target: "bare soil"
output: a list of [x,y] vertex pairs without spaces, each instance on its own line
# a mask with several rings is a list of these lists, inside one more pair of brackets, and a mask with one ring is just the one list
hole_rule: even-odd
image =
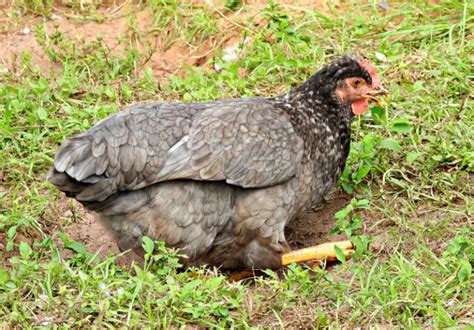
[[[144,65],[151,68],[155,77],[164,82],[171,74],[183,74],[186,66],[203,66],[214,54],[216,49],[223,48],[241,41],[239,36],[241,27],[237,21],[246,18],[252,18],[256,26],[261,25],[260,12],[267,4],[267,0],[256,0],[244,1],[248,5],[245,10],[238,10],[234,12],[225,12],[222,1],[212,0],[191,0],[187,2],[206,7],[214,12],[214,16],[219,17],[217,24],[219,29],[227,32],[224,36],[217,38],[208,38],[198,45],[192,45],[182,40],[173,40],[170,44],[164,42],[164,35],[168,32],[156,33],[152,16],[149,11],[130,6],[127,1],[113,1],[103,0],[96,13],[104,18],[103,22],[80,19],[67,4],[72,3],[68,1],[56,1],[51,20],[38,17],[24,16],[20,10],[14,10],[11,4],[7,1],[0,4],[0,76],[2,71],[18,69],[22,53],[26,51],[32,53],[31,66],[39,68],[46,76],[52,69],[60,67],[60,63],[51,62],[44,50],[37,42],[34,31],[40,24],[44,24],[46,30],[50,32],[56,30],[68,38],[87,43],[101,37],[112,52],[118,53],[131,43],[133,47],[139,51],[145,51],[148,43],[153,49],[153,53]],[[338,1],[333,4],[326,1],[318,1],[300,0],[298,1],[273,1],[276,3],[302,7],[313,7],[322,12],[329,12],[341,9],[341,5]],[[128,21],[130,16],[134,16],[136,23],[136,31],[131,29]],[[126,41],[120,40],[119,37],[126,37]]]
[[114,255],[115,256],[119,255],[116,260],[116,263],[120,266],[130,269],[133,262],[140,264],[144,261],[141,258],[131,251],[121,253],[116,244],[113,236],[100,222],[95,220],[95,215],[84,210],[80,210],[83,214],[82,219],[80,222],[73,223],[65,228],[65,232],[69,238],[81,243],[89,252],[98,254],[102,259],[108,256]]
[[339,190],[335,190],[330,195],[328,199],[324,201],[316,208],[307,212],[287,225],[285,233],[290,246],[295,249],[312,246],[331,241],[338,241],[347,239],[346,234],[334,235],[329,235],[328,232],[335,227],[335,213],[345,207],[351,201],[351,196]]

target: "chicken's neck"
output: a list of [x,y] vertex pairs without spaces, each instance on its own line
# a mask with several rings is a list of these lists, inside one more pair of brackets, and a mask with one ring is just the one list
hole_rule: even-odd
[[327,95],[322,95],[313,89],[309,90],[301,90],[300,87],[275,98],[280,108],[284,110],[290,118],[297,133],[305,142],[305,148],[308,157],[312,159],[321,155],[321,148],[325,147],[335,154],[335,160],[339,161],[343,167],[349,151],[351,120],[352,116],[350,106],[341,104],[334,93]]
[[[305,159],[302,161],[315,171],[314,192],[313,196],[317,199],[326,194],[333,186],[340,176],[349,153],[350,143],[351,113],[350,106],[341,104],[335,95],[327,97],[311,90],[302,90],[298,88],[286,94],[274,98],[279,108],[283,109],[288,115],[297,134],[304,140],[305,150]],[[313,203],[318,201],[312,199]]]

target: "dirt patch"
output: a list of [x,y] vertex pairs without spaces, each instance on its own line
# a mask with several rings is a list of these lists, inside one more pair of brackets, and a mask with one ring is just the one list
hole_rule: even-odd
[[312,246],[331,241],[338,241],[347,239],[346,234],[334,235],[329,235],[329,231],[335,227],[335,213],[345,207],[351,201],[351,197],[341,191],[337,190],[331,194],[327,200],[322,202],[320,206],[308,212],[291,222],[285,229],[285,235],[291,247],[297,249]]
[[[95,214],[86,210],[80,203],[72,199],[67,198],[62,192],[56,202],[57,209],[54,209],[53,214],[57,220],[53,227],[48,234],[52,235],[54,241],[58,246],[62,248],[64,244],[54,233],[58,231],[65,233],[69,239],[80,243],[89,252],[98,255],[102,260],[110,256],[117,256],[116,264],[124,268],[130,269],[134,261],[141,265],[143,260],[131,251],[123,253],[120,252],[115,242],[113,235],[97,220]],[[63,249],[62,257],[67,258],[72,256],[72,252]]]
[[69,238],[82,244],[89,252],[98,254],[103,259],[112,255],[121,255],[117,258],[116,262],[119,266],[130,269],[133,263],[143,264],[143,259],[139,257],[131,251],[121,254],[116,244],[113,236],[100,222],[95,220],[95,215],[84,210],[80,213],[83,213],[82,221],[71,225],[65,228],[66,233]]
[[99,8],[98,13],[106,18],[103,22],[83,21],[73,14],[69,8],[62,6],[56,6],[53,15],[54,19],[23,17],[20,11],[15,12],[10,8],[3,8],[6,18],[16,16],[15,20],[0,19],[0,74],[6,71],[17,71],[20,67],[20,60],[23,53],[31,53],[31,66],[38,69],[46,75],[55,68],[60,68],[62,64],[52,62],[41,45],[36,40],[35,31],[42,23],[47,33],[59,32],[67,38],[81,44],[87,44],[98,38],[102,38],[105,45],[110,49],[111,53],[116,55],[124,53],[125,48],[130,46],[142,54],[151,52],[143,65],[152,69],[155,76],[161,80],[167,79],[170,75],[184,72],[185,66],[199,66],[205,63],[214,54],[213,50],[224,43],[227,37],[220,41],[206,40],[198,46],[193,46],[182,40],[176,40],[166,49],[162,49],[163,44],[161,34],[154,32],[154,19],[148,10],[133,10],[132,15],[136,22],[135,26],[129,22],[129,14],[132,9],[125,7],[116,10],[112,7],[108,8]]
[[4,19],[0,20],[1,31],[0,36],[0,74],[6,71],[16,71],[19,65],[23,53],[26,52],[30,54],[31,58],[30,62],[33,67],[39,67],[43,72],[47,72],[59,65],[50,62],[42,47],[37,42],[34,33],[34,28],[42,22],[42,20],[38,18],[26,19],[12,23],[5,16]]
[[[206,66],[208,60],[215,55],[216,50],[227,47],[240,38],[244,26],[238,22],[249,19],[253,20],[256,27],[262,24],[260,14],[262,9],[268,6],[267,1],[259,0],[245,1],[246,6],[236,11],[225,11],[222,1],[198,0],[189,2],[210,10],[217,19],[218,30],[226,32],[210,36],[194,46],[185,40],[178,38],[169,42],[164,40],[169,31],[158,31],[155,26],[154,17],[149,10],[144,10],[125,1],[104,2],[97,9],[97,16],[103,18],[102,22],[93,21],[93,17],[85,18],[78,15],[70,7],[56,3],[50,18],[31,17],[26,15],[12,6],[0,6],[3,16],[0,20],[0,74],[6,70],[16,71],[20,64],[19,60],[24,52],[31,53],[31,65],[40,69],[42,73],[46,75],[55,68],[60,68],[62,64],[52,62],[36,40],[35,31],[39,25],[44,24],[45,30],[51,33],[56,30],[62,33],[65,37],[81,43],[89,43],[100,36],[114,55],[124,52],[125,47],[130,46],[143,54],[148,53],[144,66],[151,68],[155,77],[164,82],[171,74],[184,74],[186,66]],[[324,1],[310,1],[303,0],[295,2],[283,1],[274,2],[285,5],[313,8],[325,12],[330,12],[339,9],[340,5],[328,3]],[[132,16],[134,21],[129,21]]]

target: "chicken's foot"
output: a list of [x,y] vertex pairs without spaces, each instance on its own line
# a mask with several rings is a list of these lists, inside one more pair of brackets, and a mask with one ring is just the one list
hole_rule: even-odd
[[282,265],[286,266],[292,263],[297,263],[309,261],[325,261],[323,260],[332,261],[337,260],[335,246],[338,246],[342,251],[346,257],[350,255],[353,250],[353,244],[349,241],[341,241],[337,242],[331,242],[325,243],[315,246],[292,251],[288,253],[282,254]]
[[[311,261],[333,261],[337,260],[336,252],[334,247],[338,246],[347,258],[353,251],[353,244],[349,241],[340,241],[338,242],[330,242],[311,247],[296,250],[283,254],[281,258],[282,266],[286,266],[292,263],[299,263]],[[229,276],[230,282],[239,281],[256,276],[255,272],[251,271],[242,271]],[[313,267],[317,267],[317,263],[311,266]]]

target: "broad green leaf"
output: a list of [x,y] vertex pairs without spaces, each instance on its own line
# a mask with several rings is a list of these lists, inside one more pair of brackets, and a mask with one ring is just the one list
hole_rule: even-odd
[[20,242],[19,246],[19,250],[21,257],[25,260],[27,260],[30,256],[32,252],[32,250],[28,243],[24,242]]
[[380,145],[382,148],[400,152],[400,151],[404,150],[403,149],[397,141],[389,138],[384,140],[380,143]]
[[367,165],[363,166],[358,170],[358,171],[356,175],[356,181],[359,181],[363,179],[369,172],[371,168],[371,166]]
[[382,107],[378,106],[373,106],[372,105],[371,110],[372,117],[375,123],[380,124],[386,124],[387,120],[386,117],[386,113],[384,109]]
[[421,90],[423,87],[423,82],[419,80],[415,82],[412,86],[414,92],[417,91]]
[[203,281],[200,279],[195,279],[185,284],[181,291],[181,293],[183,296],[190,295],[196,287],[200,286],[201,285]]
[[390,126],[390,130],[395,131],[393,132],[401,133],[410,132],[412,128],[410,122],[406,120],[401,119],[397,119],[393,121]]
[[463,260],[459,271],[458,274],[458,278],[460,282],[464,282],[468,280],[472,272],[472,267],[469,261],[465,260]]
[[68,241],[69,241],[69,239],[66,234],[62,233],[63,232],[58,232],[57,234],[56,232],[56,236],[60,238],[64,243]]
[[42,120],[46,120],[48,116],[47,111],[43,108],[38,108],[36,111],[36,113],[39,119]]
[[343,252],[339,247],[335,245],[334,247],[336,255],[336,257],[340,262],[344,263],[346,260],[345,256]]
[[351,239],[352,242],[355,247],[355,250],[359,255],[364,253],[367,252],[370,241],[371,241],[369,237],[365,235],[361,235],[363,236],[353,236]]
[[337,212],[336,213],[335,215],[336,219],[341,219],[346,217],[353,209],[353,205],[349,204],[343,209]]
[[9,240],[13,239],[15,237],[17,230],[17,226],[13,226],[9,228],[7,232],[7,236]]
[[365,208],[366,207],[369,205],[369,200],[367,199],[360,199],[362,200],[358,200],[356,204],[359,207]]
[[56,235],[62,240],[64,244],[64,248],[67,249],[71,250],[79,254],[84,255],[89,255],[88,251],[84,248],[84,246],[77,242],[68,238],[67,235],[61,232],[56,233]]
[[145,236],[143,237],[142,238],[143,243],[142,245],[144,249],[147,254],[152,254],[154,250],[154,244],[153,240],[146,236]]
[[207,287],[212,288],[218,288],[224,280],[226,278],[224,277],[218,276],[220,277],[214,277],[210,279],[206,282]]
[[4,269],[0,269],[0,285],[1,285],[9,280],[9,273],[8,271]]
[[13,241],[8,241],[6,247],[6,251],[10,252],[11,251],[12,251],[15,245]]
[[409,164],[411,164],[419,157],[424,153],[418,152],[410,152],[406,154],[406,159]]
[[354,189],[354,186],[348,183],[344,182],[341,184],[345,192],[349,194],[353,194],[352,193]]
[[65,248],[73,251],[79,254],[84,255],[88,255],[88,253],[84,246],[77,242],[72,240],[71,240],[64,244],[64,246]]

